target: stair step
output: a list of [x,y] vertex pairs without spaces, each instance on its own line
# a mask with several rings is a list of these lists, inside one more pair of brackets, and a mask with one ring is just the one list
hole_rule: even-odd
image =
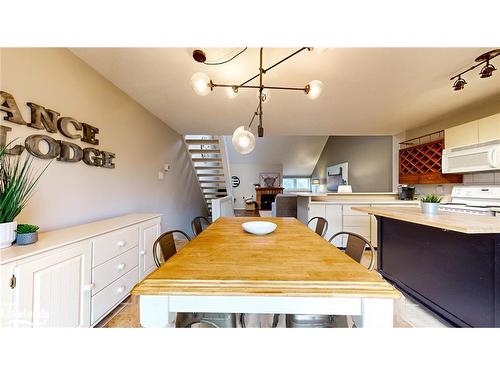
[[185,142],[190,145],[218,145],[219,143],[220,142],[216,139],[212,140],[196,139],[186,139]]
[[189,152],[192,154],[221,154],[221,150],[217,149],[213,150],[215,149],[210,150],[206,149],[189,149]]
[[224,197],[228,195],[225,193],[204,193],[204,196],[206,200],[207,200],[215,199],[210,197]]
[[212,173],[214,174],[210,173],[208,174],[206,173],[201,173],[196,175],[199,177],[222,177],[225,175],[222,173]]
[[223,170],[223,167],[221,166],[195,166],[194,168],[197,170]]
[[199,180],[200,183],[221,183],[225,185],[225,180]]
[[195,162],[218,162],[218,163],[222,162],[222,158],[192,158],[192,161]]

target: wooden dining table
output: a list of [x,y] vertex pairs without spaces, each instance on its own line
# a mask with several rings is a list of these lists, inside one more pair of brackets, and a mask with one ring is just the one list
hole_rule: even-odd
[[[393,301],[402,295],[375,271],[370,271],[324,239],[295,218],[271,218],[221,217],[208,227],[135,287],[131,293],[140,296],[140,322],[143,327],[174,327],[176,312],[260,313],[350,315],[358,327],[393,327]],[[259,236],[245,232],[241,224],[253,220],[270,221],[278,225],[276,230],[270,234]]]

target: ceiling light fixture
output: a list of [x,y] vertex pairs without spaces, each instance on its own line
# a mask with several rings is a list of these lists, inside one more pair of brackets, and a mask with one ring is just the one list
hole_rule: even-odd
[[467,84],[467,83],[464,79],[459,76],[458,78],[453,85],[453,89],[456,91],[458,91],[464,89],[465,84]]
[[[258,131],[258,137],[263,137],[264,131],[262,124],[263,111],[262,110],[262,104],[269,101],[270,95],[270,90],[283,90],[302,91],[312,100],[319,97],[323,88],[323,83],[317,80],[313,80],[303,87],[267,86],[263,84],[263,75],[277,66],[296,55],[306,50],[313,51],[313,47],[303,47],[298,50],[265,69],[263,67],[263,48],[260,48],[259,61],[259,73],[240,84],[221,84],[215,83],[204,73],[195,73],[191,79],[191,84],[195,93],[202,96],[206,95],[218,87],[226,88],[226,95],[231,98],[235,98],[240,88],[257,89],[257,96],[259,101],[257,109],[254,113],[247,130],[243,127],[239,127],[233,134],[233,146],[240,152],[235,144],[242,145],[247,144],[247,134],[242,132],[249,132],[251,135],[250,129],[253,122],[257,116],[259,120]],[[251,145],[251,150],[243,153],[251,152],[255,146],[255,139],[248,140],[248,144]],[[259,77],[259,85],[249,85],[249,83]],[[250,146],[243,146],[239,148],[246,151]]]
[[480,78],[487,78],[492,76],[493,71],[497,70],[496,69],[493,65],[489,63],[489,59],[488,58],[487,63],[481,70],[480,74]]
[[475,60],[477,63],[469,68],[454,76],[449,79],[453,80],[457,79],[452,86],[453,90],[457,91],[462,90],[467,83],[461,76],[466,73],[484,64],[486,65],[481,69],[479,74],[481,78],[486,78],[491,77],[493,73],[496,69],[489,61],[500,55],[500,49],[496,49],[485,53],[476,58]]

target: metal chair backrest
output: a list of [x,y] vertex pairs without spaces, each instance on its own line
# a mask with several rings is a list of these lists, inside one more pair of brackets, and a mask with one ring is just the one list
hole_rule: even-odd
[[325,218],[321,217],[313,217],[313,218],[309,220],[308,225],[315,220],[317,220],[314,232],[316,233],[322,237],[327,233],[328,227],[328,222]]
[[192,220],[191,225],[193,232],[196,237],[198,235],[210,224],[208,218],[207,218],[203,216],[200,216],[196,217]]
[[160,235],[156,240],[153,245],[153,258],[155,263],[158,268],[162,263],[166,261],[177,252],[177,248],[175,240],[174,234],[178,233],[185,237],[189,242],[191,239],[187,234],[182,231],[178,230],[171,230]]
[[370,264],[368,268],[370,271],[374,269],[376,257],[375,250],[371,242],[362,236],[358,234],[350,232],[338,232],[332,236],[329,240],[330,243],[337,237],[341,235],[348,235],[345,251],[346,255],[347,255],[359,263],[360,263],[364,252],[367,246],[371,253],[371,259]]

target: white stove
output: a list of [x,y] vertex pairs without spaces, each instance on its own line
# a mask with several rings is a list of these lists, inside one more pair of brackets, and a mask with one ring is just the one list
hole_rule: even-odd
[[440,205],[439,209],[443,211],[464,213],[489,216],[500,215],[500,186],[457,186],[452,189],[451,201]]

